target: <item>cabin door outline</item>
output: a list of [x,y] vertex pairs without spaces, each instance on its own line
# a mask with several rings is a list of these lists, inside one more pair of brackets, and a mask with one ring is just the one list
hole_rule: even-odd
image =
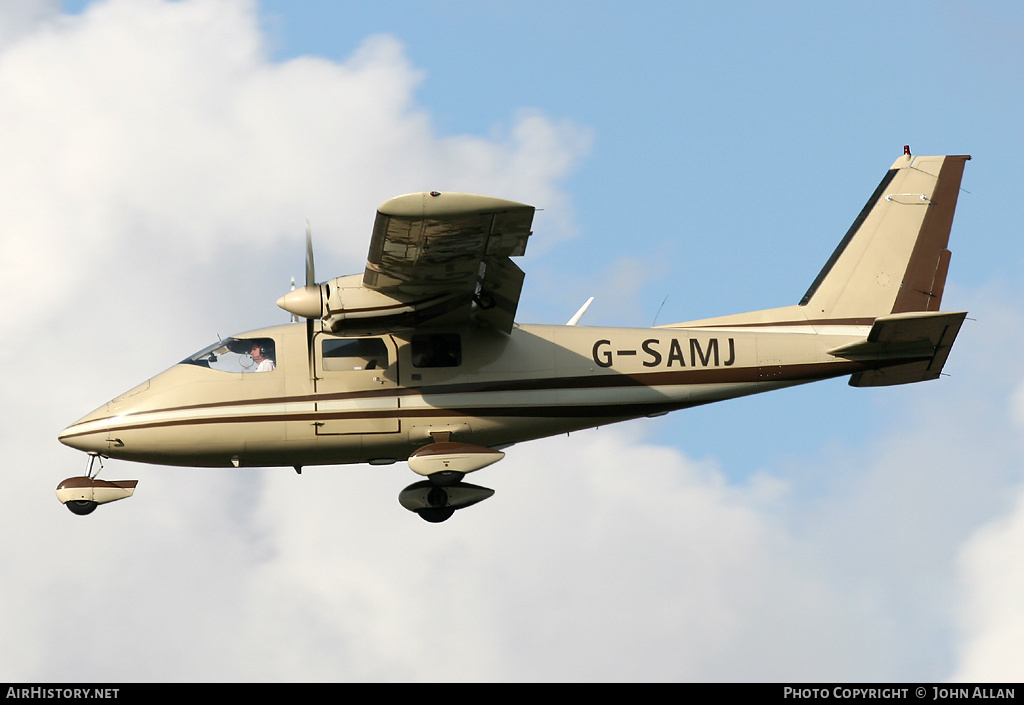
[[400,433],[398,385],[398,362],[397,345],[391,335],[347,337],[318,333],[313,339],[315,374],[316,409],[317,419],[315,426],[317,436],[387,433]]

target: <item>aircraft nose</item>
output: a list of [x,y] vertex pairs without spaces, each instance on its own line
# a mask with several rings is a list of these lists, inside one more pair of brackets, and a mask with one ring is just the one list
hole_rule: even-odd
[[83,434],[77,432],[74,426],[70,426],[62,431],[58,436],[58,440],[65,445],[86,452],[100,452],[105,451],[107,446],[105,433],[89,433]]
[[58,440],[65,445],[86,452],[106,453],[108,448],[108,420],[99,418],[99,409],[77,421],[61,431],[58,435]]

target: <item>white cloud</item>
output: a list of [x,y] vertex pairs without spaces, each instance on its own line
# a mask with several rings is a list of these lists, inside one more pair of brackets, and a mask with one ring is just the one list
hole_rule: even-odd
[[[385,35],[368,39],[344,65],[307,57],[276,65],[265,58],[254,4],[229,0],[198,0],[176,3],[116,0],[96,4],[80,16],[53,19],[0,55],[0,114],[7,138],[0,145],[0,156],[6,166],[0,179],[5,202],[3,286],[17,292],[32,288],[43,272],[63,285],[37,288],[17,309],[23,321],[54,307],[66,288],[75,288],[94,272],[122,261],[123,250],[133,243],[194,264],[221,262],[230,248],[264,248],[286,237],[300,243],[303,216],[312,217],[319,252],[335,254],[348,271],[356,271],[364,255],[374,207],[394,194],[427,188],[483,190],[548,206],[566,203],[556,185],[588,145],[585,131],[531,112],[518,115],[509,136],[502,141],[434,134],[429,116],[415,105],[413,93],[423,74],[410,66],[398,41]],[[564,218],[544,234],[551,240],[571,227]]]
[[[1024,536],[1024,476],[1021,457],[1024,453],[1024,386],[1014,368],[1005,366],[1000,358],[1002,351],[1015,349],[1021,341],[1021,315],[1012,313],[1006,302],[1014,300],[1004,290],[992,288],[982,299],[990,334],[978,342],[990,351],[989,366],[979,366],[988,385],[1002,388],[1002,394],[988,394],[989,410],[986,415],[978,404],[969,412],[978,415],[992,427],[987,434],[975,433],[962,442],[973,456],[965,460],[971,470],[982,475],[982,485],[993,507],[985,521],[959,545],[956,589],[957,665],[949,679],[962,682],[1019,682],[1024,676],[1024,609],[1020,596],[1024,593],[1024,561],[1020,549]],[[985,476],[993,476],[992,467],[1007,464],[998,482],[984,481]],[[1005,416],[1009,422],[1000,426],[991,419],[994,414]]]
[[1024,607],[1021,597],[1024,592],[1024,560],[1019,549],[1024,543],[1024,493],[1018,488],[1016,501],[1010,512],[986,524],[962,549],[960,565],[964,581],[960,625],[965,635],[957,669],[950,680],[965,682],[1020,682],[1024,677]]

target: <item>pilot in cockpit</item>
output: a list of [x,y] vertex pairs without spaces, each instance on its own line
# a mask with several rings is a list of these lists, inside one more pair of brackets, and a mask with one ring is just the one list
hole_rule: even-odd
[[264,341],[255,341],[252,346],[250,354],[254,362],[257,366],[255,372],[267,372],[275,369],[275,362],[273,358],[273,347]]

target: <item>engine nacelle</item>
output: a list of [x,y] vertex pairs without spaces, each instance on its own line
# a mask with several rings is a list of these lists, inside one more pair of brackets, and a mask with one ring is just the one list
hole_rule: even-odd
[[472,300],[472,293],[440,291],[412,293],[393,291],[387,293],[363,287],[363,275],[349,275],[336,278],[325,283],[293,290],[279,299],[277,305],[288,312],[307,319],[321,318],[325,331],[336,333],[356,333],[404,327],[410,328],[428,321],[437,324],[445,315],[469,306]]

